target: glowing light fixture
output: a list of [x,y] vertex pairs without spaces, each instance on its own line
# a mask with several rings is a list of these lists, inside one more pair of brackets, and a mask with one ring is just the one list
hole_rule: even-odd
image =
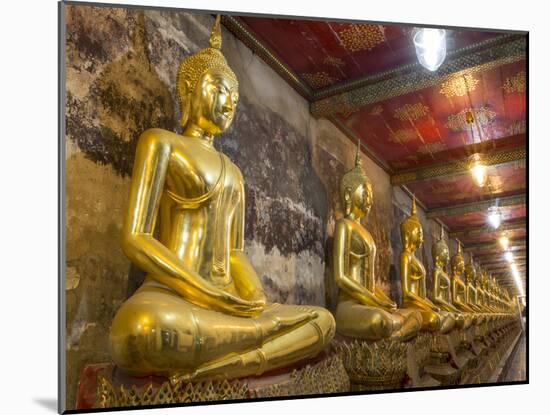
[[502,217],[499,210],[497,206],[494,206],[488,209],[488,221],[490,225],[493,229],[498,229],[501,223]]
[[509,247],[509,238],[507,237],[508,236],[504,234],[499,238],[499,242],[503,250],[507,251]]
[[512,263],[514,262],[514,257],[512,252],[511,251],[507,251],[504,253],[504,257],[507,262]]
[[471,156],[470,161],[470,171],[473,178],[478,187],[482,187],[486,185],[487,179],[487,167],[484,162],[483,159],[479,153],[476,153]]
[[444,29],[426,28],[418,29],[413,38],[417,56],[419,61],[422,66],[431,71],[437,70],[441,65],[445,59],[446,55],[446,34]]

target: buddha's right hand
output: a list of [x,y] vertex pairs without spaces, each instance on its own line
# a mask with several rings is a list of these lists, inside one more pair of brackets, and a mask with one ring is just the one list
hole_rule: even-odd
[[298,306],[295,313],[287,315],[287,314],[272,316],[264,323],[262,323],[262,328],[266,336],[268,336],[282,332],[302,325],[318,317],[318,313],[312,310],[302,309]]
[[264,300],[254,300],[252,301],[243,299],[229,293],[224,292],[220,297],[221,301],[223,302],[226,309],[232,314],[239,316],[247,317],[251,317],[259,315],[264,309],[266,304]]

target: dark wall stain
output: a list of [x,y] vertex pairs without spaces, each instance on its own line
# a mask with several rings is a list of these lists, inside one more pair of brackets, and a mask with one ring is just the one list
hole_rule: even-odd
[[[137,14],[137,22],[133,28],[132,49],[114,62],[108,63],[90,88],[89,102],[77,101],[69,92],[67,98],[67,133],[90,159],[97,163],[110,165],[122,176],[131,175],[136,144],[141,133],[149,128],[156,127],[171,130],[175,129],[174,103],[169,89],[161,80],[149,60],[147,46],[147,37],[144,14],[141,12]],[[99,128],[86,120],[90,107],[98,118]],[[95,52],[99,54],[93,58],[95,62],[101,61],[106,55],[99,50],[93,49],[84,51],[84,55]],[[76,42],[71,48],[88,47],[88,43]]]
[[311,251],[323,259],[327,214],[327,191],[314,169],[308,140],[277,114],[266,108],[259,108],[248,103],[246,97],[241,96],[236,118],[231,129],[216,139],[216,147],[228,155],[241,170],[245,181],[246,193],[246,239],[260,241],[268,252],[276,247],[284,255],[297,254],[305,250]]

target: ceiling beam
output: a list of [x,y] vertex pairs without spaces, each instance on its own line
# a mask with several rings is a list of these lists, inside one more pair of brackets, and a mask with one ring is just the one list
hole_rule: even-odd
[[494,229],[489,226],[481,226],[469,228],[458,231],[454,231],[450,233],[450,238],[460,238],[478,236],[490,232],[490,233],[508,231],[522,229],[526,229],[526,220],[521,220],[519,221],[507,222],[501,223],[498,229]]
[[[489,272],[491,272],[499,270],[510,270],[510,264],[506,262],[499,264],[488,265],[484,265],[481,267],[485,269]],[[526,262],[516,262],[516,265],[519,269],[526,266]]]
[[451,79],[468,74],[472,74],[524,59],[526,55],[526,41],[524,37],[515,35],[502,35],[450,52],[442,66],[435,72],[427,71],[417,62],[389,71],[355,81],[337,84],[315,92],[310,108],[312,115],[317,118],[326,117],[340,113],[346,113],[371,104],[431,87]]
[[[401,185],[441,177],[460,174],[469,173],[470,167],[470,161],[468,157],[463,159],[431,165],[425,167],[405,170],[391,175],[390,179],[392,185]],[[526,156],[526,148],[524,146],[516,148],[504,150],[483,155],[484,163],[488,166],[494,166],[508,163],[525,160]]]
[[[477,263],[477,261],[483,262],[484,261],[489,261],[495,258],[496,257],[502,257],[502,252],[497,252],[493,253],[489,253],[480,255],[474,255],[474,259]],[[520,257],[526,257],[526,254],[525,249],[518,249],[514,251],[514,255]]]
[[453,205],[440,208],[432,209],[427,212],[427,218],[432,219],[449,216],[465,214],[474,212],[485,211],[490,207],[494,206],[498,203],[499,207],[513,206],[518,205],[524,205],[526,201],[525,193],[506,197],[497,197],[478,202],[457,205]]
[[[464,248],[464,250],[469,252],[472,251],[479,251],[496,247],[498,247],[498,243],[499,242],[495,241],[493,242],[481,243],[470,245],[469,246]],[[518,239],[511,239],[509,242],[509,246],[512,247],[522,247],[526,246],[526,242],[524,238],[520,238]]]
[[[506,263],[508,262],[504,259],[502,254],[498,254],[491,260],[486,261],[482,261],[474,257],[475,258],[475,262],[479,263],[482,267],[495,265],[498,264]],[[526,259],[526,255],[517,256],[519,255],[514,255],[514,261],[518,261],[523,263]]]

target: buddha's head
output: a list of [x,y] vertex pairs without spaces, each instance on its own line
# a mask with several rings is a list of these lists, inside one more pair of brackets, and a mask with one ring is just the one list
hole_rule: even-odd
[[181,112],[181,126],[185,129],[191,125],[196,127],[209,137],[213,137],[228,129],[233,121],[239,96],[238,91],[238,81],[236,76],[229,66],[221,51],[221,39],[220,16],[218,15],[214,24],[210,39],[210,46],[184,59],[179,66],[176,83]]
[[463,256],[462,251],[461,245],[459,241],[457,241],[457,252],[451,259],[451,266],[452,274],[455,275],[459,276],[463,274],[465,269],[465,261]]
[[449,261],[449,248],[444,238],[444,232],[442,226],[440,236],[438,240],[432,245],[432,255],[435,266],[444,269],[447,265]]
[[464,273],[465,275],[466,282],[470,284],[473,283],[476,279],[476,273],[477,273],[475,264],[473,260],[473,256],[471,254],[470,256],[470,260],[468,264],[466,265]]
[[340,182],[340,194],[342,202],[344,206],[345,216],[348,217],[352,216],[357,219],[364,217],[369,213],[373,203],[373,192],[372,185],[362,166],[360,155],[360,142],[358,145],[355,160],[355,165],[352,169],[345,173]]
[[483,289],[483,271],[479,266],[477,269],[476,267],[475,281],[476,287]]
[[405,250],[411,252],[416,250],[420,248],[423,242],[423,232],[421,223],[416,214],[417,213],[415,196],[413,195],[411,211],[411,215],[406,218],[401,222],[400,226],[402,243]]

